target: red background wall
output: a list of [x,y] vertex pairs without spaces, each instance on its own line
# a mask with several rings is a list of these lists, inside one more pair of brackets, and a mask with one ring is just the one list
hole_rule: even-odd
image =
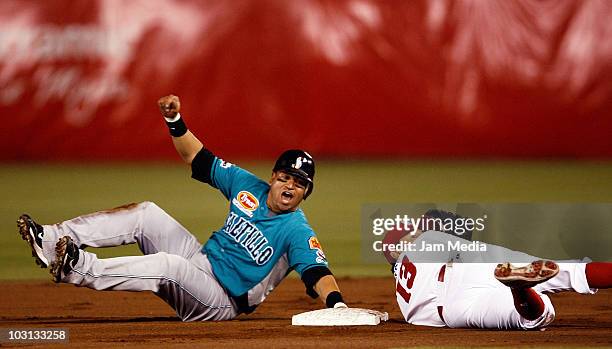
[[156,99],[170,92],[181,96],[182,113],[191,129],[216,153],[230,157],[273,157],[287,147],[303,147],[320,157],[612,157],[612,7],[611,1],[583,0],[547,1],[432,1],[240,0],[233,1],[61,0],[5,0],[0,3],[0,111],[4,119],[0,126],[0,161],[47,160],[150,160],[176,158],[156,105]]

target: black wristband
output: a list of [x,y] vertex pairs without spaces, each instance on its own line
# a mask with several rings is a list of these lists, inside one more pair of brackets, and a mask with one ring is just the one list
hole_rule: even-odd
[[327,267],[321,266],[316,266],[306,270],[302,274],[302,280],[306,287],[306,293],[315,300],[319,296],[314,289],[314,285],[323,277],[327,275],[332,275],[331,271]]
[[178,120],[171,122],[166,121],[166,123],[169,129],[170,134],[174,137],[180,137],[184,135],[188,130],[188,129],[185,123],[182,118],[183,117],[179,117]]
[[333,308],[336,303],[340,302],[345,303],[340,292],[336,291],[332,291],[327,295],[326,300],[326,306],[329,308]]

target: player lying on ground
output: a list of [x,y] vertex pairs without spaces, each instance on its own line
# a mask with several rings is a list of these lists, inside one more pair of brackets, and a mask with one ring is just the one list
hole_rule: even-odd
[[[612,288],[612,263],[574,261],[544,261],[539,258],[487,243],[487,252],[517,260],[533,260],[530,264],[518,266],[507,263],[500,264],[477,262],[478,254],[466,254],[474,260],[468,260],[457,255],[461,262],[436,263],[412,262],[423,259],[423,252],[404,252],[398,256],[396,252],[386,252],[385,256],[393,265],[392,271],[396,280],[396,299],[406,321],[412,324],[438,327],[508,329],[535,329],[547,326],[554,320],[555,311],[550,299],[545,293],[572,291],[584,294],[593,294],[600,288]],[[419,247],[424,240],[426,244],[444,243],[459,240],[466,244],[470,241],[443,232],[417,230],[413,237],[405,231],[391,231],[385,237],[383,244],[394,244],[401,240],[415,242]]]
[[[27,215],[22,215],[18,221],[19,233],[29,244],[37,263],[42,267],[48,266],[55,282],[64,282],[99,290],[151,291],[168,303],[183,321],[210,320],[229,320],[240,314],[252,312],[283,279],[293,269],[301,275],[308,294],[314,298],[319,296],[328,307],[346,307],[321,247],[303,212],[298,205],[312,193],[315,168],[313,158],[306,152],[299,150],[288,150],[278,158],[268,182],[259,179],[252,174],[213,155],[187,128],[179,113],[180,105],[178,97],[172,95],[161,98],[158,103],[169,128],[175,148],[184,161],[191,166],[193,178],[219,189],[230,202],[230,211],[223,227],[213,234],[203,247],[192,234],[154,203],[148,202],[128,205],[79,217],[54,225],[39,225]],[[145,255],[102,259],[98,259],[95,254],[84,251],[85,247],[108,247],[136,243]]]

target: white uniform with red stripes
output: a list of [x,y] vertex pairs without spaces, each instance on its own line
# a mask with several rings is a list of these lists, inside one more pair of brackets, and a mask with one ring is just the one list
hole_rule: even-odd
[[[471,258],[468,263],[463,257],[460,262],[449,263],[433,262],[411,262],[418,259],[416,255],[410,256],[415,252],[404,252],[398,259],[393,269],[396,282],[396,298],[404,318],[408,323],[427,326],[459,328],[528,329],[538,328],[546,326],[554,320],[555,311],[549,297],[544,294],[566,291],[574,291],[580,293],[595,293],[596,289],[590,289],[586,280],[585,261],[563,261],[558,263],[560,270],[557,276],[534,287],[534,290],[540,294],[545,305],[545,311],[539,318],[532,321],[522,318],[515,309],[511,289],[494,278],[494,270],[497,264],[477,262],[477,254],[468,254]],[[419,246],[423,240],[432,243],[446,241],[459,238],[435,231],[426,231],[414,241]],[[530,260],[536,260],[540,258],[509,250],[499,246],[487,244],[487,251],[496,251],[507,257],[515,254],[525,261],[525,255]]]

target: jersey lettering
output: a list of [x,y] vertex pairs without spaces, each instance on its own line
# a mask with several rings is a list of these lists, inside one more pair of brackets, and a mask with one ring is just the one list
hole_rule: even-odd
[[[408,258],[409,257],[404,256],[401,265],[397,279],[396,286],[396,290],[399,295],[404,299],[406,303],[409,303],[411,295],[409,291],[413,286],[415,277],[417,272],[416,267]],[[405,286],[401,284],[405,280]]]
[[245,249],[253,261],[254,261],[259,265],[263,265],[269,261],[274,252],[273,247],[269,246],[269,241],[257,227],[247,220],[239,216],[232,211],[226,220],[226,224],[224,228],[225,233]]
[[232,166],[233,164],[229,162],[225,161],[221,159],[219,159],[220,161],[220,167],[226,169]]

